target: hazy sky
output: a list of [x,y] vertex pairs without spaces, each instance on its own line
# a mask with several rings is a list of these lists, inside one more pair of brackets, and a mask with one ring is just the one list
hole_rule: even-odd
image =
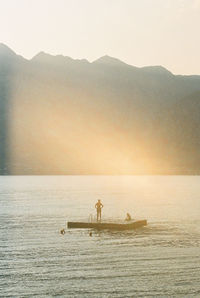
[[41,50],[53,54],[62,54],[76,58],[86,58],[92,61],[106,54],[120,59],[135,66],[156,65],[162,65],[177,74],[200,74],[200,0],[0,0],[0,41],[6,44],[19,54],[29,59]]

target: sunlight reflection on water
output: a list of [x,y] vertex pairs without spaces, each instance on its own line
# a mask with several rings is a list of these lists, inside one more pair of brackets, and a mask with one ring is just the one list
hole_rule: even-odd
[[[82,176],[32,177],[0,177],[0,214],[1,218],[0,237],[0,296],[28,297],[36,295],[42,296],[89,297],[145,297],[166,296],[198,297],[200,293],[199,277],[200,273],[200,221],[199,217],[200,207],[199,195],[200,191],[200,176],[150,176],[120,176]],[[136,218],[146,218],[149,226],[132,231],[115,232],[111,231],[92,231],[92,238],[87,230],[67,230],[63,237],[59,232],[61,228],[65,227],[66,220],[87,220],[89,215],[94,213],[94,204],[98,198],[102,199],[104,205],[103,212],[104,219],[123,219],[128,211]]]

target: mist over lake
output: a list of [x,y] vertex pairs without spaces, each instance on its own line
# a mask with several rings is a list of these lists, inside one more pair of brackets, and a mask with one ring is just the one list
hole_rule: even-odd
[[200,147],[200,76],[175,75],[169,70],[159,65],[143,67],[137,67],[128,64],[116,58],[105,55],[94,61],[90,62],[85,59],[75,59],[62,55],[53,55],[43,52],[37,54],[30,60],[16,54],[13,50],[4,44],[0,44],[0,135],[1,139],[0,156],[0,174],[28,175],[87,174],[115,174],[200,174],[200,159],[199,155]]
[[0,0],[0,298],[64,297],[69,298],[124,298],[133,297],[186,298],[200,298],[200,33],[200,0],[17,0]]

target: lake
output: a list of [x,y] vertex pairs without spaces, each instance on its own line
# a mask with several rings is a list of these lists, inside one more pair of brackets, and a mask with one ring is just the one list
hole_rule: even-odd
[[[50,297],[54,296],[61,297],[200,297],[200,176],[0,176],[0,297]],[[100,198],[104,206],[102,212],[103,220],[123,220],[128,211],[134,219],[148,219],[148,226],[132,231],[115,232],[107,231],[92,231],[92,237],[89,236],[89,230],[74,229],[70,230],[66,228],[66,221],[88,220],[89,216],[95,216],[94,204]],[[59,234],[62,228],[67,229],[65,235]]]

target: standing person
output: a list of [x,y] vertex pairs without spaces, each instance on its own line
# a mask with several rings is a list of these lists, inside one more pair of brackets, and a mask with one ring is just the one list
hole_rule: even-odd
[[95,207],[97,211],[97,221],[99,221],[100,220],[101,222],[101,210],[103,207],[103,205],[99,199],[98,201],[95,205]]

